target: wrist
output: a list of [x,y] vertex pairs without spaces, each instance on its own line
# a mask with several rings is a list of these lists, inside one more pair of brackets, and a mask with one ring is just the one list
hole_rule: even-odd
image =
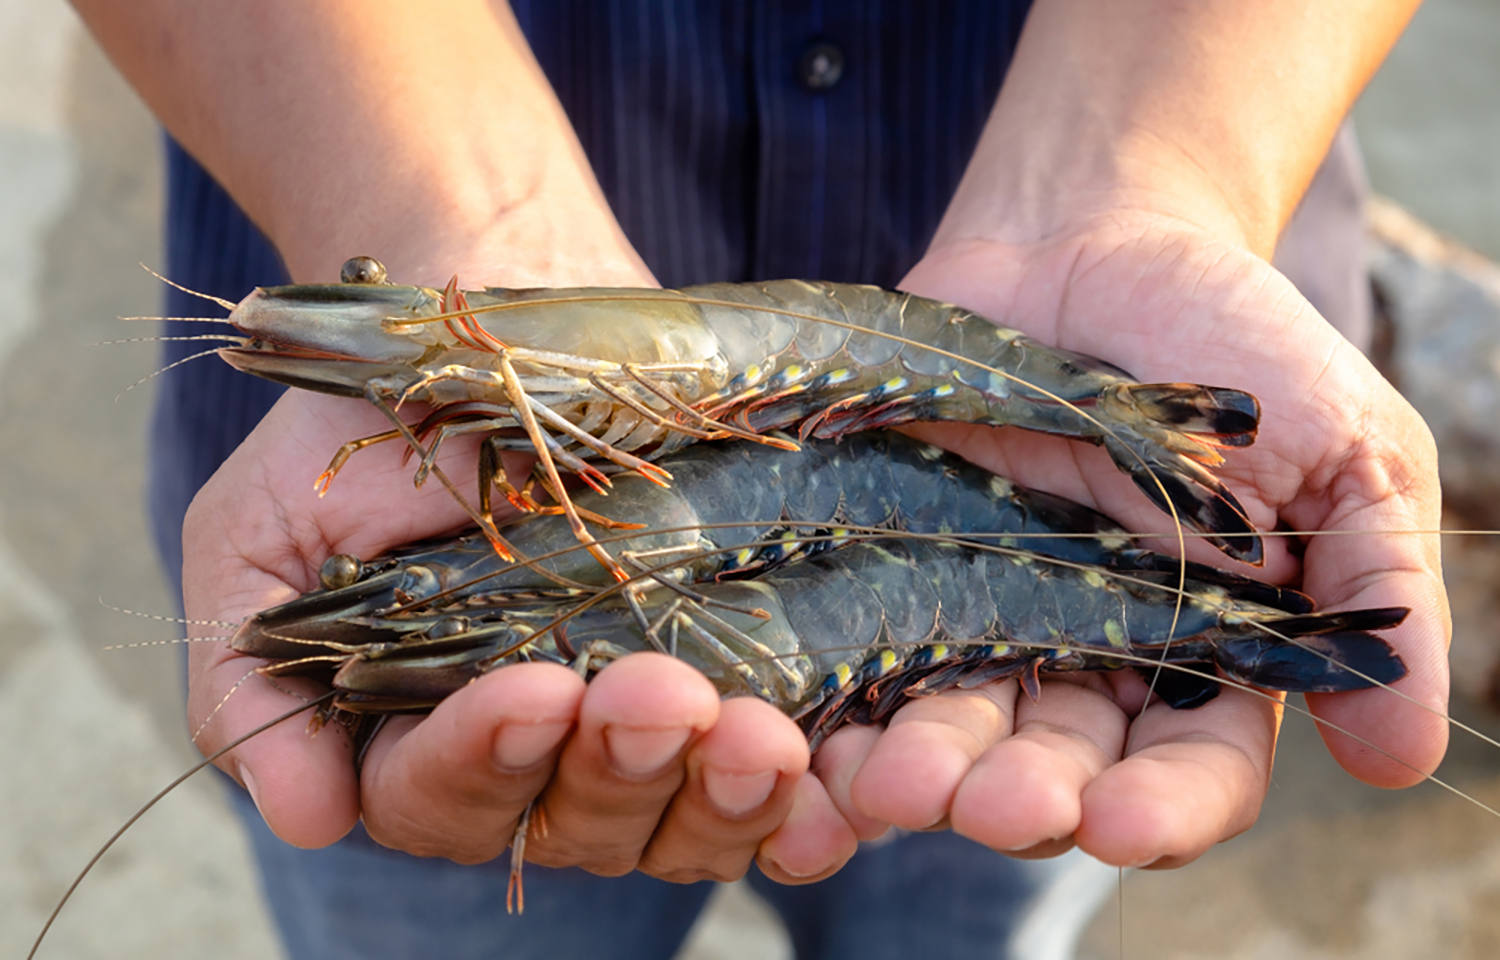
[[275,245],[296,282],[334,281],[344,260],[356,254],[380,258],[396,280],[442,286],[456,271],[465,284],[541,285],[650,282],[649,275],[619,231],[568,121],[508,7],[499,0],[325,0],[313,4],[291,0],[143,0],[127,5],[78,0],[93,30],[172,135],[206,167]]
[[462,287],[655,286],[656,282],[618,226],[601,196],[595,205],[586,197],[543,190],[508,208],[494,204],[484,197],[451,191],[419,209],[383,211],[380,217],[351,219],[333,229],[289,227],[275,241],[296,282],[330,282],[337,279],[342,262],[354,255],[372,256],[383,263],[392,282],[441,288],[456,274]]
[[1312,6],[1292,0],[1269,0],[1255,4],[1186,4],[1165,0],[1036,0],[984,134],[934,243],[962,238],[1033,244],[1122,210],[1167,216],[1267,259],[1353,100],[1410,15],[1411,0],[1343,0]]
[[[337,185],[343,196],[306,202],[289,190],[271,196],[267,230],[297,282],[325,282],[337,279],[342,262],[354,255],[368,255],[382,261],[394,282],[442,287],[456,273],[464,286],[509,286],[654,285],[655,281],[620,229],[559,106],[548,100],[534,106],[525,123],[512,116],[492,129],[476,125],[431,135],[404,155],[383,154],[378,163],[351,163],[348,178]],[[527,150],[506,149],[518,126],[532,134]]]
[[932,243],[934,249],[969,240],[1022,246],[1040,244],[1083,232],[1126,215],[1176,221],[1185,227],[1268,256],[1280,226],[1277,210],[1285,202],[1263,178],[1205,156],[1194,146],[1137,124],[1123,125],[1092,112],[1078,100],[1050,112],[1047,104],[1010,105],[1003,96]]

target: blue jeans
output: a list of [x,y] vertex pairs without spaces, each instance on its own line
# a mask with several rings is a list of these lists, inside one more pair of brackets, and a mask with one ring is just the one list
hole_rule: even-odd
[[[320,851],[299,850],[274,838],[243,791],[231,787],[236,808],[249,829],[268,898],[291,960],[446,958],[544,959],[673,958],[715,888],[712,883],[670,884],[638,874],[606,879],[575,869],[525,868],[526,911],[517,917],[505,913],[508,857],[475,867],[412,857],[380,847],[360,828],[342,842]],[[899,960],[916,955],[994,960],[1020,955],[1011,946],[1016,930],[1059,873],[1057,861],[1014,861],[948,832],[904,835],[886,843],[866,845],[843,871],[820,883],[795,887],[779,886],[752,870],[749,883],[784,918],[799,960]]]

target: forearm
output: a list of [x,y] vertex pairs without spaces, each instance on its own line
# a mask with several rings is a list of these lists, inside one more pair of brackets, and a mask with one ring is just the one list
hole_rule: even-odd
[[336,276],[341,259],[356,253],[377,256],[402,280],[441,283],[456,269],[470,282],[499,279],[512,283],[644,282],[650,276],[618,229],[569,124],[504,2],[441,0],[417,4],[393,0],[257,0],[146,0],[132,4],[77,0],[78,8],[113,59],[171,133],[213,173],[279,248],[295,279],[326,280]]
[[965,238],[1020,242],[1043,239],[1059,226],[1110,208],[1131,207],[1172,215],[1268,256],[1348,109],[1417,6],[1414,0],[1351,0],[1315,4],[1286,0],[1256,4],[1101,0],[1037,0],[995,109],[934,244]]

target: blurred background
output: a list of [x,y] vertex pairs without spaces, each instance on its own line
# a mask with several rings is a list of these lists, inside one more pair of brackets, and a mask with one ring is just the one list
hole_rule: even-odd
[[[196,759],[183,728],[176,626],[123,612],[173,613],[144,530],[142,454],[151,396],[156,349],[148,343],[108,343],[154,332],[116,318],[157,312],[161,288],[138,264],[160,265],[160,142],[151,117],[112,70],[62,0],[0,0],[0,728],[0,956],[20,956],[77,870],[137,806]],[[1390,793],[1363,787],[1334,767],[1306,719],[1289,715],[1268,804],[1258,826],[1184,870],[1126,875],[1099,870],[1082,906],[1096,913],[1078,948],[1078,956],[1162,958],[1500,957],[1500,820],[1432,785]],[[1376,358],[1432,424],[1440,439],[1450,527],[1500,528],[1500,270],[1486,260],[1500,257],[1500,6],[1493,0],[1429,0],[1354,112],[1372,186],[1392,202],[1372,205],[1370,255],[1378,309]],[[85,883],[43,948],[47,957],[274,957],[279,954],[238,832],[213,779],[191,780],[130,831]],[[1469,536],[1446,545],[1457,618],[1454,715],[1496,736],[1496,598],[1500,561],[1489,538]],[[728,888],[683,953],[690,958],[788,956],[774,922],[739,888]],[[1459,733],[1441,777],[1500,806],[1500,750]]]

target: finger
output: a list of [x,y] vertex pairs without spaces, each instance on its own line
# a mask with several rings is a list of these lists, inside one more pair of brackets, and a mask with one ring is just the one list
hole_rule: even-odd
[[885,835],[892,825],[887,822],[868,816],[855,805],[851,795],[852,783],[876,743],[885,732],[884,728],[877,726],[848,725],[837,731],[826,739],[812,759],[812,770],[822,784],[825,791],[839,813],[861,841],[875,840]]
[[910,702],[894,715],[887,730],[880,736],[850,785],[850,797],[856,808],[868,817],[908,829],[930,829],[945,822],[955,793],[976,760],[998,740],[1012,733],[1017,686],[1013,680],[968,690],[956,690]]
[[1038,700],[1018,699],[1015,735],[994,745],[977,759],[955,793],[951,809],[952,828],[962,835],[1000,851],[1029,856],[1051,856],[1067,851],[1082,819],[1082,795],[1086,787],[1122,754],[1127,726],[1126,716],[1111,698],[1100,689],[1068,682],[1044,682]]
[[830,798],[821,781],[810,772],[797,779],[792,809],[780,826],[763,842],[757,855],[757,865],[768,878],[782,884],[801,884],[819,881],[837,872],[858,850],[858,839]]
[[335,722],[313,732],[308,704],[326,690],[298,677],[269,680],[254,671],[263,661],[235,654],[223,643],[210,650],[196,644],[190,668],[189,714],[194,742],[207,757],[263,724],[292,711],[301,711],[259,734],[216,761],[216,765],[248,790],[271,830],[286,843],[305,848],[323,847],[338,840],[351,830],[359,817],[359,796],[352,763],[353,745],[344,728]]
[[1083,790],[1081,823],[1073,835],[1078,845],[1103,862],[1120,866],[1177,867],[1196,858],[1213,845],[1250,828],[1258,815],[1269,781],[1279,715],[1278,705],[1250,692],[1229,687],[1210,703],[1192,710],[1176,710],[1158,702],[1149,706],[1131,726],[1126,758],[1102,771]]
[[395,718],[370,746],[363,768],[362,797],[365,825],[376,842],[420,856],[441,856],[462,863],[484,862],[500,855],[511,842],[519,815],[548,781],[563,742],[574,725],[584,691],[582,678],[564,667],[548,664],[522,664],[495,671],[447,698],[427,718]]
[[1440,542],[1436,536],[1412,534],[1413,530],[1434,530],[1440,523],[1439,495],[1431,436],[1415,414],[1381,381],[1360,403],[1387,407],[1385,422],[1357,445],[1355,453],[1324,486],[1314,487],[1283,511],[1291,524],[1351,533],[1311,538],[1306,555],[1305,588],[1328,609],[1400,606],[1412,609],[1404,625],[1380,634],[1397,649],[1409,674],[1392,685],[1395,692],[1381,689],[1307,697],[1314,714],[1352,735],[1319,726],[1331,753],[1349,772],[1367,782],[1385,787],[1407,786],[1422,779],[1441,759],[1447,744],[1448,645],[1452,626],[1441,576]]
[[[1335,604],[1341,608],[1400,606],[1412,609],[1405,624],[1381,634],[1400,653],[1409,673],[1386,689],[1377,688],[1341,694],[1308,695],[1308,705],[1315,714],[1333,726],[1319,726],[1331,753],[1347,771],[1367,782],[1384,787],[1403,787],[1419,781],[1434,769],[1447,748],[1448,648],[1451,631],[1450,615],[1440,575],[1422,554],[1419,537],[1395,535],[1381,542],[1361,542],[1359,566],[1346,560],[1326,563],[1334,542],[1316,543],[1309,550],[1309,569],[1320,571],[1308,588],[1317,595],[1348,596]],[[1349,584],[1367,584],[1350,592]],[[1325,585],[1332,578],[1340,582]]]
[[1365,782],[1388,788],[1406,787],[1422,780],[1435,769],[1446,751],[1449,729],[1446,710],[1448,697],[1448,608],[1438,580],[1419,574],[1387,574],[1384,583],[1355,594],[1348,607],[1405,606],[1412,610],[1405,625],[1380,635],[1395,647],[1408,668],[1407,675],[1390,686],[1337,694],[1308,694],[1308,707],[1322,722],[1318,728],[1331,754],[1347,771]]
[[663,655],[647,653],[629,656],[607,667],[588,685],[580,711],[578,726],[559,759],[556,773],[539,802],[546,828],[527,843],[527,859],[548,866],[578,866],[605,876],[619,875],[634,869],[667,807],[685,779],[685,758],[694,741],[715,725],[720,713],[720,700],[710,681],[688,664]]
[[723,702],[717,724],[692,746],[686,761],[687,778],[659,824],[638,867],[653,876],[679,883],[704,879],[732,881],[745,874],[763,840],[780,825],[792,807],[797,782],[808,769],[809,759],[806,739],[796,725],[768,703],[753,698],[738,698]]

